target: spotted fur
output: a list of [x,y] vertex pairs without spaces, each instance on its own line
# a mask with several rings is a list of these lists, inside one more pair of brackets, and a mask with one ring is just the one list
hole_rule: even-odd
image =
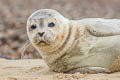
[[[28,18],[27,25],[27,32],[29,39],[34,47],[37,49],[42,56],[45,61],[50,68],[52,70],[56,72],[68,72],[72,73],[76,72],[87,73],[97,73],[106,72],[106,73],[110,72],[119,71],[120,69],[120,59],[117,57],[120,56],[120,20],[118,19],[104,19],[98,18],[94,19],[92,18],[88,19],[76,20],[70,20],[62,16],[61,14],[54,10],[48,9],[43,9],[35,12]],[[35,31],[29,30],[31,24],[36,24],[39,28],[38,27]],[[44,30],[45,34],[42,39],[36,34],[39,32]],[[47,27],[47,26],[49,22],[54,22],[56,27],[52,28]],[[41,40],[43,40],[47,43],[43,45],[40,45],[38,42]]]

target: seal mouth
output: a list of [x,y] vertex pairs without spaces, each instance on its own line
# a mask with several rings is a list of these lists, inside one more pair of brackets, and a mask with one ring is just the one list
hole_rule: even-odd
[[41,44],[42,43],[47,43],[44,41],[40,41],[39,43]]
[[37,45],[41,45],[42,46],[47,45],[49,44],[45,41],[42,40],[38,42]]

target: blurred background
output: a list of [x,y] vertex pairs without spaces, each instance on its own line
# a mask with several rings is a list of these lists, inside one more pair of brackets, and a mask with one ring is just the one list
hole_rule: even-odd
[[[26,23],[28,16],[30,16],[32,12],[33,12],[39,9],[44,9],[48,8],[50,9],[54,9],[60,12],[61,14],[70,19],[74,19],[91,18],[120,18],[120,0],[0,0],[0,57],[8,59],[21,59],[21,49],[28,39],[26,31]],[[24,59],[31,59],[41,58],[37,51],[31,46],[25,51]]]

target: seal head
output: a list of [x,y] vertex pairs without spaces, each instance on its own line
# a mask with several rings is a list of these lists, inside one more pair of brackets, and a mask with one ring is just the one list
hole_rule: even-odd
[[30,40],[34,47],[37,47],[35,48],[39,49],[39,51],[46,53],[47,53],[52,50],[56,50],[54,49],[59,47],[57,46],[60,46],[61,43],[64,42],[63,38],[65,38],[65,34],[67,33],[65,29],[68,29],[67,25],[67,21],[69,21],[59,13],[57,11],[49,9],[41,9],[43,10],[39,10],[35,12],[28,18],[27,25],[27,33]]

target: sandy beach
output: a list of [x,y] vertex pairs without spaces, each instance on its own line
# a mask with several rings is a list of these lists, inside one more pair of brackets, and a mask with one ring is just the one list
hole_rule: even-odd
[[81,74],[79,73],[71,74],[57,73],[50,71],[45,62],[41,59],[34,59],[28,60],[30,59],[18,60],[12,60],[0,59],[0,80],[120,80],[120,72],[109,74],[101,74],[103,73],[99,74]]

